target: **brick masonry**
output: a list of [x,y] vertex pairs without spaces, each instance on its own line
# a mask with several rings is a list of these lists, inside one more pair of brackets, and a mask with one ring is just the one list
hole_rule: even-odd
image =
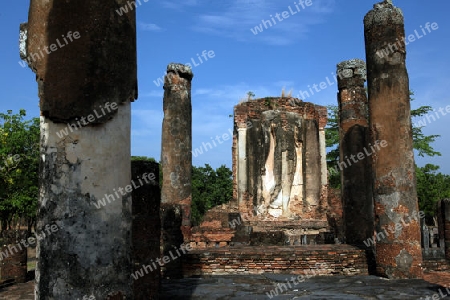
[[444,271],[450,272],[450,263],[445,259],[434,259],[432,260],[424,260],[422,265],[424,272],[428,272],[437,271],[439,272]]
[[296,98],[286,97],[266,97],[240,103],[234,107],[234,133],[232,151],[234,189],[233,191],[234,205],[250,219],[300,219],[325,219],[327,187],[325,153],[324,127],[327,122],[327,111],[325,107],[306,102]]
[[[352,246],[346,245],[310,245],[308,246],[291,246],[279,247],[275,246],[253,247],[234,247],[203,250],[193,250],[183,257],[183,273],[185,277],[205,275],[236,275],[272,273],[279,274],[301,274],[306,273],[310,274],[312,269],[316,275],[368,275],[366,256],[364,251]],[[321,268],[316,266],[326,266]]]

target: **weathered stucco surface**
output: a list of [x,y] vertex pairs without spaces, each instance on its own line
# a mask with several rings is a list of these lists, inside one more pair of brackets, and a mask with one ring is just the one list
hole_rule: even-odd
[[131,103],[137,96],[135,10],[121,16],[115,11],[128,2],[124,0],[68,1],[49,1],[31,0],[27,25],[22,25],[20,51],[22,56],[35,57],[29,61],[30,68],[35,72],[39,91],[41,118],[40,165],[40,191],[37,230],[40,234],[47,226],[54,225],[61,228],[37,243],[36,299],[75,299],[92,294],[98,299],[128,299],[132,298],[131,265],[131,193],[123,190],[130,184],[131,175],[130,156]]
[[[41,117],[41,159],[40,198],[37,227],[38,233],[42,232],[46,224],[56,224],[60,229],[39,242],[37,246],[36,291],[38,299],[72,299],[81,298],[85,295],[93,295],[98,299],[104,299],[109,295],[120,293],[125,296],[131,296],[131,266],[130,255],[131,233],[131,193],[121,194],[118,189],[125,187],[131,183],[130,169],[130,142],[131,116],[130,103],[126,102],[120,105],[115,118],[100,126],[82,128],[60,139],[56,133],[68,125],[54,122],[45,117]],[[111,196],[104,206],[98,208],[93,204],[105,197],[105,193]]]

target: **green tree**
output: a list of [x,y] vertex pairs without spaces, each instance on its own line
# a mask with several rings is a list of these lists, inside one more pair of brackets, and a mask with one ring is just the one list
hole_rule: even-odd
[[335,171],[340,169],[336,166],[339,162],[339,115],[338,106],[332,105],[327,105],[328,113],[328,120],[325,132],[326,138],[326,147],[332,149],[328,151],[326,159],[327,159],[327,168],[329,171],[329,176],[328,180],[330,186],[336,188],[340,188],[340,173]]
[[[415,150],[417,150],[419,156],[424,157],[425,155],[430,157],[435,156],[441,156],[441,152],[435,151],[431,145],[431,143],[435,142],[436,138],[440,137],[440,135],[429,135],[427,136],[423,134],[422,129],[425,126],[420,126],[420,122],[416,122],[418,123],[413,123],[412,131],[413,137],[413,145]],[[417,120],[417,118],[421,118],[427,115],[428,113],[433,111],[433,108],[430,106],[422,106],[416,109],[411,109],[411,116],[413,120]],[[410,99],[412,102],[415,98],[411,97],[415,94],[411,90],[410,95]]]
[[143,161],[156,162],[155,158],[150,158],[146,156],[131,156],[131,161]]
[[450,176],[437,172],[440,167],[432,164],[427,164],[423,167],[417,167],[416,169],[418,198],[420,210],[424,211],[426,216],[426,220],[429,225],[433,224],[433,218],[435,215],[437,202],[442,199],[446,198],[450,198]]
[[232,198],[232,191],[233,187],[231,170],[224,165],[221,166],[215,170],[208,164],[203,167],[192,166],[192,209],[191,213],[193,225],[198,225],[206,211],[218,205],[229,202]]
[[17,115],[9,109],[6,114],[0,112],[0,187],[0,215],[3,231],[11,226],[12,219],[26,218],[28,225],[28,230],[30,230],[35,221],[38,198],[39,145],[39,118],[34,118],[30,120],[24,120],[26,113],[22,108]]

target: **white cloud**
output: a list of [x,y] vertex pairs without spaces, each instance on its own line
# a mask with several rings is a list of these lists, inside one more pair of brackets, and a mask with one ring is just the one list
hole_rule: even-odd
[[200,89],[195,89],[193,93],[192,94],[193,96],[198,95],[208,95],[213,93],[213,90],[212,89],[198,88]]
[[[282,4],[273,2],[257,0],[230,0],[229,5],[218,10],[212,6],[209,12],[199,16],[192,28],[194,31],[231,38],[241,41],[251,41],[265,44],[282,46],[292,44],[298,40],[306,37],[309,32],[312,25],[325,22],[324,16],[329,14],[334,10],[335,4],[335,0],[317,0],[313,1],[311,7],[306,6],[303,8],[293,3],[294,1]],[[262,24],[262,20],[271,22],[272,26],[267,25],[268,28],[260,27],[264,30],[255,35],[251,30]],[[280,14],[284,11],[288,11],[289,17],[280,21],[276,18],[275,14]],[[296,6],[300,7],[300,11],[297,11]]]
[[171,0],[169,1],[162,1],[160,2],[163,7],[165,8],[182,11],[183,9],[183,7],[190,6],[196,6],[200,4],[200,1],[198,0]]
[[142,30],[147,31],[160,32],[164,30],[156,24],[149,23],[139,22],[139,28]]

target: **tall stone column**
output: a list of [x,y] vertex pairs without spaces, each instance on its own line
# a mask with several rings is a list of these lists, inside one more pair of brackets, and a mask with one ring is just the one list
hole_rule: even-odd
[[328,112],[326,107],[317,106],[317,110],[319,115],[319,137],[320,155],[321,161],[320,159],[321,173],[321,193],[320,197],[321,201],[321,206],[325,207],[328,206],[328,175],[326,155],[326,136],[325,129],[328,119]]
[[374,5],[374,9],[367,14],[364,19],[369,102],[371,143],[377,145],[385,141],[387,147],[373,154],[373,190],[377,236],[376,245],[376,255],[377,271],[380,275],[392,278],[422,278],[422,262],[420,224],[418,216],[418,202],[415,182],[416,182],[409,94],[409,81],[405,63],[406,56],[405,43],[404,18],[401,10],[393,6],[392,1],[388,0]]
[[114,12],[127,2],[123,0],[110,1],[106,0],[49,1],[31,0],[28,24],[21,24],[21,56],[26,59],[36,75],[39,91],[41,116],[40,165],[40,193],[38,210],[37,235],[36,299],[80,299],[93,296],[97,299],[132,299],[131,260],[131,175],[130,152],[131,103],[137,96],[135,11],[121,15]]
[[[306,126],[304,143],[309,148],[304,153],[304,163],[305,169],[304,174],[305,200],[308,204],[316,207],[320,207],[321,193],[322,184],[321,179],[321,157],[319,131],[319,122],[306,122]],[[313,217],[319,217],[316,213]]]
[[[175,250],[180,248],[181,243],[189,241],[191,224],[190,220],[191,208],[191,183],[192,161],[192,133],[191,81],[194,76],[190,67],[180,64],[170,63],[167,68],[164,87],[164,117],[162,127],[162,138],[161,161],[163,176],[163,181],[161,195],[161,209],[163,256],[169,256]],[[163,266],[163,272],[166,277],[172,278],[181,276],[181,259],[175,259]]]
[[[371,160],[367,155],[369,148],[369,136],[368,103],[364,84],[366,80],[366,67],[364,61],[357,59],[342,62],[337,65],[338,83],[338,96],[339,110],[340,160],[339,167],[341,171],[341,185],[346,243],[368,250],[369,265],[373,268],[373,245],[368,244],[367,240],[373,237],[374,229],[374,206],[372,198],[372,185],[370,164]],[[369,246],[363,243],[366,242]]]
[[344,213],[346,240],[347,243],[360,246],[369,238],[373,236],[374,208],[373,206],[370,171],[370,159],[364,151],[369,149],[368,110],[367,98],[364,83],[366,79],[366,70],[365,63],[361,60],[356,59],[342,62],[337,66],[338,78],[338,97],[339,109],[340,159],[339,167],[341,171],[341,184]]

